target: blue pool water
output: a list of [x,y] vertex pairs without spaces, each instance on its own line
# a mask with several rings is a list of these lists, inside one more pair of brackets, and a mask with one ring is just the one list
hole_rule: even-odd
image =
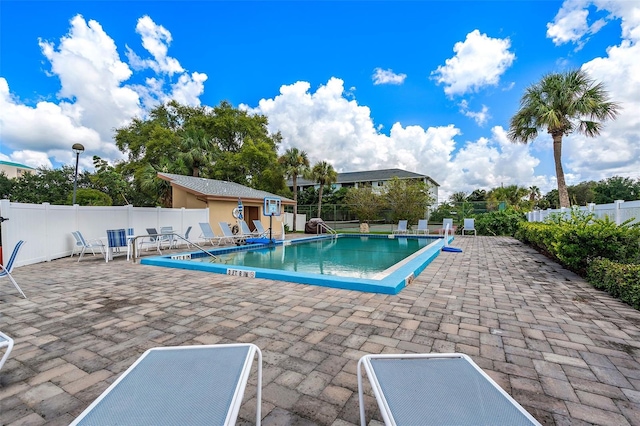
[[303,243],[287,245],[280,245],[251,250],[236,251],[218,255],[218,260],[207,256],[191,259],[194,261],[251,267],[282,270],[348,277],[367,278],[372,278],[406,258],[437,239],[415,238],[371,238],[366,236],[357,238],[340,238],[318,239]]
[[275,246],[250,245],[209,250],[218,258],[213,261],[211,257],[201,252],[195,252],[141,259],[142,264],[206,271],[250,278],[263,278],[377,293],[396,294],[413,280],[439,253],[444,244],[443,239],[435,237],[342,234],[336,237],[317,236],[277,242]]

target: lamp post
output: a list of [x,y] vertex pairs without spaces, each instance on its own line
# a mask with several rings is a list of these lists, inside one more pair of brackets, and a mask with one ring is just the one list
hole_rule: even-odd
[[75,205],[76,201],[77,178],[78,174],[78,168],[79,156],[84,150],[85,149],[83,145],[79,143],[75,143],[72,147],[73,152],[76,154],[76,163],[75,167],[74,184],[73,192],[72,205]]

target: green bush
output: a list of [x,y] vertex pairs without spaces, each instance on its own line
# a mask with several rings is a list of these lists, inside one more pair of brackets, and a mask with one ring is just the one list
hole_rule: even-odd
[[523,213],[510,209],[499,211],[494,211],[480,215],[476,218],[475,225],[478,234],[494,236],[503,235],[514,236],[519,227],[520,223],[525,221],[525,216]]
[[585,277],[589,263],[596,258],[604,258],[618,261],[622,263],[640,263],[640,229],[636,226],[630,226],[626,223],[618,225],[607,218],[599,219],[590,214],[586,214],[578,211],[572,211],[570,217],[555,216],[543,223],[522,223],[515,236],[519,239],[556,259],[566,267]]
[[594,259],[589,265],[587,275],[587,280],[595,287],[609,292],[612,296],[616,297],[629,304],[636,309],[640,309],[640,265],[636,264],[621,264],[608,259]]

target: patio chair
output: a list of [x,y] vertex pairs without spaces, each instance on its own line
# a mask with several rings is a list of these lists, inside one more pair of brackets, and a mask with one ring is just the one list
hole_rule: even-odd
[[129,260],[131,255],[131,249],[130,240],[125,229],[115,229],[113,230],[107,230],[107,239],[108,243],[107,252],[105,258],[107,263],[112,260],[115,253],[124,253],[119,250],[122,248],[126,248],[127,261]]
[[426,219],[421,219],[418,221],[418,225],[414,233],[417,234],[422,234],[427,235],[429,234],[428,223]]
[[161,247],[165,245],[170,249],[175,247],[177,245],[177,241],[173,233],[173,226],[164,226],[166,227],[161,227],[159,239],[158,243]]
[[70,424],[75,425],[122,424],[158,425],[165,424],[197,425],[212,424],[235,425],[254,358],[258,357],[256,393],[256,424],[261,425],[262,355],[260,349],[252,343],[235,344],[203,345],[176,347],[162,347],[149,349]]
[[477,234],[475,227],[475,219],[473,218],[465,218],[464,221],[463,227],[461,231],[462,235],[465,235],[465,232],[469,232],[473,231],[475,237]]
[[248,237],[258,237],[260,234],[256,231],[251,231],[247,223],[243,220],[239,220],[240,228],[240,230],[243,236]]
[[2,348],[6,348],[5,352],[1,359],[0,360],[0,371],[9,356],[9,355],[12,350],[14,343],[13,339],[1,332],[0,333],[0,349]]
[[189,248],[191,247],[191,243],[189,239],[189,235],[192,229],[192,226],[188,226],[188,227],[184,235],[182,242],[183,242],[186,244],[187,248]]
[[219,222],[219,225],[223,234],[220,240],[222,244],[222,242],[233,243],[237,243],[244,239],[245,237],[241,235],[235,235],[232,231],[230,225],[226,222]]
[[393,234],[407,234],[407,225],[408,221],[406,220],[401,220],[398,222],[397,229],[393,231]]
[[140,249],[145,246],[147,251],[149,250],[149,247],[155,246],[156,250],[161,253],[159,234],[156,228],[145,228],[148,235],[146,238],[141,238],[139,245]]
[[99,249],[103,257],[105,256],[105,247],[102,241],[97,239],[93,240],[88,240],[84,238],[80,231],[73,231],[72,234],[76,242],[76,243],[72,251],[71,258],[75,253],[77,248],[81,248],[79,257],[78,262],[82,259],[87,249],[91,250],[94,256],[96,255],[95,250],[97,248]]
[[361,425],[366,426],[366,422],[363,393],[362,368],[365,369],[384,421],[386,425],[448,424],[465,425],[541,425],[534,418],[500,387],[465,354],[451,353],[449,354],[397,354],[365,355],[359,360],[357,374]]
[[7,276],[14,286],[26,300],[26,296],[17,283],[11,274],[14,266],[15,261],[19,252],[25,241],[21,240],[16,244],[13,250],[11,255],[8,261],[5,265],[0,265],[0,278]]
[[446,228],[447,230],[447,224],[449,229],[452,234],[455,234],[457,230],[457,225],[456,227],[453,223],[453,219],[451,218],[444,218],[442,228],[439,229],[439,235],[443,235],[445,231]]
[[201,230],[201,234],[199,238],[201,238],[208,242],[213,246],[215,241],[215,244],[220,245],[222,238],[215,235],[209,223],[205,222],[206,223],[199,223]]
[[268,234],[268,230],[265,230],[260,220],[253,220],[253,223],[259,235],[264,236],[265,236]]

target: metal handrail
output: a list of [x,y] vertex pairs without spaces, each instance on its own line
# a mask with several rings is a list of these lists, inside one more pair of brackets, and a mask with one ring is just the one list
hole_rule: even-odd
[[326,232],[327,233],[335,236],[336,234],[337,236],[337,231],[327,225],[323,222],[320,222],[317,224],[318,228],[323,228]]
[[[171,236],[177,237],[183,240],[189,244],[193,245],[201,251],[208,255],[216,260],[220,259],[196,243],[192,242],[180,235],[175,233],[163,233],[161,234],[155,234],[139,235],[132,238],[132,254],[133,252],[132,261],[134,263],[136,263],[137,253],[137,247],[136,240],[139,238],[156,237],[173,235]],[[159,243],[157,247],[159,253],[162,254]]]

